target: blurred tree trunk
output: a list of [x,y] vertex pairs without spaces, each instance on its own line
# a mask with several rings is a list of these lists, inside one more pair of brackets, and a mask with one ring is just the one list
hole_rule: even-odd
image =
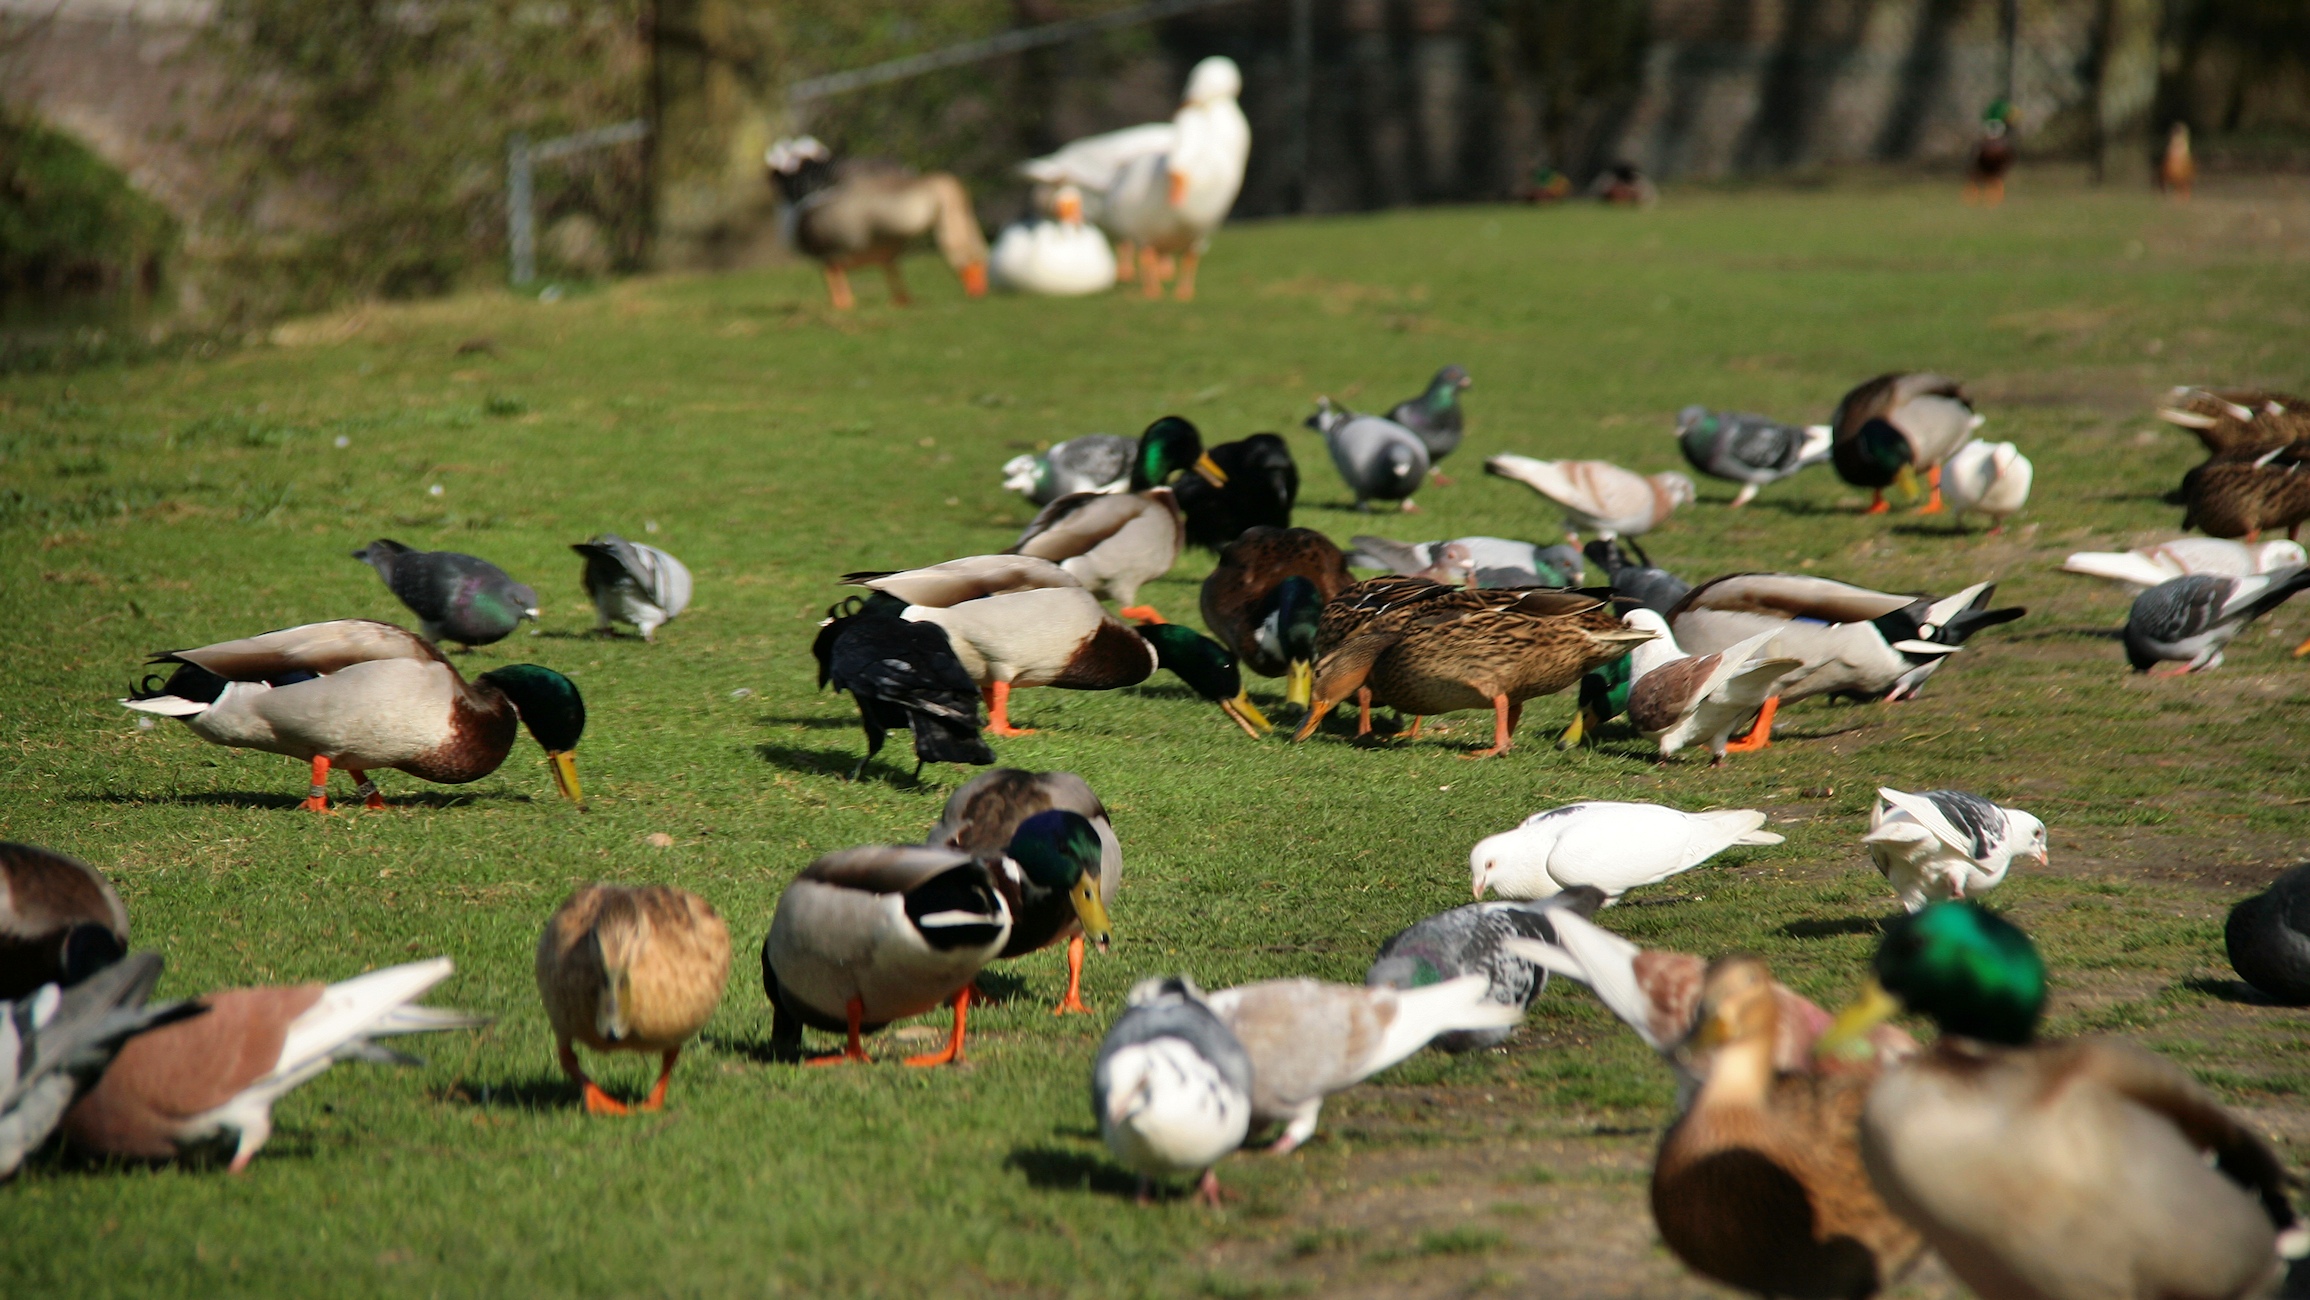
[[2151,111],[2157,99],[2159,76],[2159,34],[2161,7],[2159,0],[2099,0],[2092,63],[2093,174],[2096,180],[2132,181],[2146,176]]

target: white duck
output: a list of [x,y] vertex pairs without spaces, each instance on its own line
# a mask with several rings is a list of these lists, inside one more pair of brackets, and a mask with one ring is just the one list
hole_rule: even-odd
[[1991,534],[2002,533],[2006,519],[2026,505],[2033,479],[2033,463],[2011,442],[1990,443],[1975,438],[1961,447],[1944,462],[1941,488],[1953,522],[1962,527],[1963,515],[1975,511],[1988,515],[1992,521]]
[[1754,809],[1690,813],[1654,804],[1594,801],[1571,804],[1534,815],[1512,830],[1485,838],[1472,849],[1470,860],[1474,898],[1481,900],[1489,887],[1509,899],[1545,899],[1573,886],[1588,885],[1604,891],[1608,905],[1629,889],[1658,882],[1692,868],[1731,845],[1778,845],[1784,837],[1761,829],[1767,815]]
[[1181,106],[1170,123],[1151,124],[1084,139],[1021,166],[1024,175],[1046,185],[1075,185],[1089,198],[1089,215],[1118,242],[1118,279],[1139,278],[1148,297],[1161,296],[1165,258],[1178,257],[1176,299],[1192,299],[1197,265],[1213,233],[1225,219],[1241,187],[1250,148],[1250,127],[1237,102],[1243,85],[1240,70],[1232,60],[1217,56],[1200,61],[1191,72]]
[[1083,222],[1083,200],[1080,191],[1071,185],[1061,187],[1053,198],[1053,220],[1014,223],[1001,233],[990,255],[990,271],[996,287],[1029,294],[1068,297],[1095,294],[1111,288],[1117,280],[1116,258],[1103,234]]

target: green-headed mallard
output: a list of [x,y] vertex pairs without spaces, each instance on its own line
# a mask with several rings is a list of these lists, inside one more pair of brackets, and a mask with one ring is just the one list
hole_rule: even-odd
[[122,705],[141,712],[178,717],[199,737],[222,746],[263,750],[311,761],[312,781],[304,807],[327,812],[326,782],[332,765],[346,768],[371,809],[385,806],[368,772],[389,767],[431,782],[457,785],[485,777],[503,765],[515,740],[517,719],[547,752],[556,786],[564,796],[583,805],[573,753],[586,723],[583,701],[574,683],[555,670],[527,663],[498,668],[467,682],[431,644],[399,627],[367,620],[343,620],[288,628],[240,640],[156,655],[148,662],[178,665],[157,687],[152,677]]
[[1168,572],[1186,542],[1186,525],[1180,502],[1165,482],[1174,473],[1192,470],[1205,460],[1199,434],[1186,420],[1167,416],[1151,425],[1142,435],[1131,465],[1130,491],[1118,495],[1092,491],[1067,494],[1046,505],[1027,526],[1008,553],[1055,562],[1088,589],[1125,607],[1134,604],[1139,586]]
[[1623,654],[1653,634],[1626,627],[1611,615],[1606,601],[1584,592],[1539,589],[1445,593],[1370,620],[1317,663],[1313,705],[1294,739],[1305,739],[1334,705],[1368,686],[1375,701],[1417,715],[1490,707],[1496,716],[1494,744],[1467,756],[1484,757],[1507,753],[1525,700],[1559,691],[1578,682],[1584,672]]
[[2159,1056],[2115,1038],[2036,1040],[2046,992],[2046,968],[2026,934],[1970,901],[1941,901],[1891,923],[1878,948],[1874,980],[1821,1043],[1823,1054],[1844,1054],[1856,1033],[1905,1007],[1934,1019],[1942,1034],[1929,1051],[1885,1073],[1872,1091],[1860,1123],[1860,1150],[1875,1187],[1975,1292],[1992,1300],[2080,1300],[2242,1297],[2269,1293],[2286,1262],[2310,1245],[2289,1198],[2292,1179],[2273,1150],[2181,1069]]
[[1889,510],[1882,489],[1897,482],[1914,498],[1916,473],[1923,470],[1934,489],[1919,513],[1937,513],[1943,508],[1939,488],[1942,462],[1962,445],[1982,423],[1958,381],[1927,372],[1893,372],[1869,380],[1843,396],[1832,418],[1831,461],[1845,483],[1873,489],[1871,515]]
[[1098,841],[1099,853],[1091,862],[1064,845],[1030,850],[1031,862],[1014,862],[997,878],[1014,915],[1012,934],[1000,957],[1013,957],[1039,950],[1065,937],[1069,982],[1053,1014],[1089,1013],[1079,997],[1087,931],[1104,951],[1108,944],[1108,919],[1119,890],[1122,856],[1107,811],[1085,780],[1071,772],[1033,772],[1002,767],[976,777],[955,791],[925,843],[983,856],[1002,854],[1028,820],[1056,809],[1080,816]]
[[1219,562],[1202,586],[1201,609],[1205,624],[1242,665],[1266,677],[1287,676],[1287,702],[1303,706],[1309,703],[1320,615],[1325,604],[1355,582],[1337,545],[1313,529],[1261,527],[1247,530],[1221,552]]
[[1736,955],[1711,964],[1702,985],[1698,1018],[1687,1045],[1708,1058],[1690,1106],[1663,1137],[1650,1181],[1653,1214],[1666,1244],[1689,1268],[1758,1296],[1854,1300],[1874,1295],[1900,1277],[1922,1250],[1918,1232],[1895,1215],[1871,1186],[1853,1135],[1878,1070],[1873,1062],[1856,1068],[1785,1074],[1775,1068],[1782,1010],[1770,972],[1759,959]]
[[573,1049],[573,1041],[598,1052],[653,1052],[661,1057],[661,1073],[639,1110],[660,1110],[681,1046],[709,1020],[725,989],[731,954],[728,926],[705,899],[689,891],[662,885],[630,887],[598,882],[575,891],[549,918],[535,951],[535,976],[555,1035],[559,1064],[578,1087],[591,1114],[625,1114],[628,1106],[608,1096],[584,1073]]

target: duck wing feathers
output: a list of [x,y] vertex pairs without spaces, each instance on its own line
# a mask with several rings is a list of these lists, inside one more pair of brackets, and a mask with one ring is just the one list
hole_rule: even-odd
[[149,663],[186,662],[228,681],[255,682],[299,674],[325,675],[359,663],[401,658],[448,663],[435,648],[418,636],[393,625],[370,620],[342,620],[297,626],[209,646],[156,654]]
[[1716,578],[1693,588],[1666,616],[1673,626],[1679,616],[1697,609],[1765,614],[1779,617],[1811,619],[1826,623],[1868,622],[1912,605],[1916,597],[1878,592],[1824,578],[1781,573],[1739,573]]
[[1045,588],[1081,587],[1079,580],[1048,559],[1012,554],[967,557],[907,571],[863,571],[844,574],[841,582],[882,591],[910,605],[945,609],[971,600]]

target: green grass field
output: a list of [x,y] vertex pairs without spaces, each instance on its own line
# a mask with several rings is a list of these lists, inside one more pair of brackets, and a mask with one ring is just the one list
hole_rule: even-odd
[[[76,853],[112,875],[170,993],[325,978],[438,953],[459,967],[431,1000],[496,1014],[493,1030],[417,1043],[424,1069],[340,1066],[278,1107],[276,1136],[247,1174],[39,1161],[1,1192],[0,1289],[10,1295],[1286,1295],[1710,1295],[1659,1248],[1643,1200],[1650,1148],[1673,1100],[1668,1073],[1582,989],[1553,985],[1506,1053],[1416,1059],[1334,1102],[1309,1150],[1228,1162],[1231,1208],[1135,1207],[1098,1141],[1086,1094],[1094,1045],[1134,979],[1184,969],[1210,987],[1290,973],[1356,981],[1384,935],[1466,898],[1468,846],[1538,809],[1590,796],[1770,809],[1784,847],[1737,850],[1606,915],[1637,941],[1712,954],[1746,948],[1821,1001],[1852,990],[1893,900],[1858,848],[1874,786],[1960,786],[2039,813],[2052,827],[2052,868],[2020,867],[1992,900],[2037,936],[2055,970],[2055,1030],[2128,1032],[2183,1061],[2301,1159],[2310,1149],[2303,1015],[2243,999],[2221,952],[2220,917],[2310,840],[2302,766],[2310,606],[2280,610],[2207,676],[2150,682],[2124,671],[2119,588],[2055,572],[2062,554],[2172,537],[2180,511],[2159,502],[2196,453],[2149,412],[2173,382],[2310,384],[2310,188],[2212,191],[2187,208],[2029,174],[2002,211],[1960,207],[1953,184],[1673,195],[1655,212],[1467,208],[1239,227],[1219,238],[1197,302],[966,300],[931,260],[910,264],[921,307],[894,311],[869,277],[855,316],[831,317],[812,269],[618,283],[546,304],[491,294],[301,322],[239,352],[0,382],[0,835]],[[2004,537],[1858,513],[1863,497],[1817,469],[1730,513],[1721,483],[1645,541],[1685,577],[1795,566],[1875,587],[1943,593],[1988,577],[2030,616],[1981,635],[1910,705],[1793,708],[1766,753],[1660,767],[1625,730],[1579,754],[1552,749],[1572,699],[1535,701],[1509,758],[1461,762],[1491,725],[1472,713],[1389,750],[1248,740],[1169,677],[1113,694],[1022,692],[1001,762],[1082,772],[1111,806],[1128,861],[1113,951],[1088,966],[1095,1018],[1053,1019],[1057,953],[999,968],[1018,995],[974,1014],[971,1065],[926,1073],[887,1062],[920,1044],[881,1037],[876,1068],[810,1072],[772,1060],[756,953],[784,881],[824,850],[921,836],[966,770],[882,765],[843,781],[862,744],[848,698],[815,692],[808,643],[842,573],[1003,549],[1029,514],[995,472],[1016,450],[1182,412],[1215,440],[1290,430],[1306,482],[1298,521],[1333,534],[1551,536],[1557,516],[1523,487],[1479,474],[1489,452],[1603,456],[1646,471],[1678,466],[1669,415],[1690,401],[1818,420],[1860,378],[1922,366],[1966,378],[1990,424],[2037,461],[2036,499]],[[556,798],[534,745],[470,788],[382,774],[391,811],[320,818],[296,809],[307,774],[292,760],[207,746],[170,721],[144,731],[116,703],[147,653],[341,616],[409,620],[351,550],[377,536],[489,556],[545,594],[542,627],[460,660],[468,674],[520,659],[569,672],[586,694],[585,815]],[[539,926],[572,885],[597,878],[687,886],[724,912],[739,948],[727,997],[658,1117],[589,1120],[560,1076],[529,971]],[[1414,518],[1355,516],[1304,417],[1317,393],[1383,409],[1450,360],[1473,372],[1470,439]],[[650,538],[695,569],[697,604],[653,645],[594,638],[570,543],[600,530]],[[1193,554],[1146,597],[1188,621],[1210,557]],[[612,1091],[639,1092],[648,1063],[595,1061]],[[1930,1270],[1902,1294],[1944,1293]]]

